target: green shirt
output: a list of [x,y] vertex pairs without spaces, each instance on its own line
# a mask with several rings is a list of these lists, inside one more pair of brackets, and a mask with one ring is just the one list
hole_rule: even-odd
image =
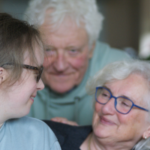
[[68,119],[69,120],[77,122],[80,125],[89,125],[92,123],[92,119],[94,107],[94,101],[92,96],[88,95],[85,89],[85,85],[86,85],[88,79],[94,75],[107,64],[112,62],[126,59],[130,59],[129,55],[126,53],[122,51],[109,47],[109,45],[103,43],[97,42],[92,59],[89,62],[89,66],[83,79],[81,83],[76,87],[67,93],[63,94],[57,94],[50,89],[50,88],[46,86],[42,91],[38,91],[37,96],[35,99],[30,111],[29,116],[35,117],[35,118],[48,120],[54,117],[63,117]]

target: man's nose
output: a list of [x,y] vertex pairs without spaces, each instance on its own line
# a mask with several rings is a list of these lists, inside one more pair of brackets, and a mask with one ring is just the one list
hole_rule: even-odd
[[54,61],[54,66],[56,70],[60,72],[65,70],[67,67],[67,58],[65,56],[65,52],[61,51],[59,51],[58,50],[57,55]]

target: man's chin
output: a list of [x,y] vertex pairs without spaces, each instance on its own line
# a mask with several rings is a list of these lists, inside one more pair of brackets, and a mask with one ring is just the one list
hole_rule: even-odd
[[61,85],[58,86],[54,85],[56,86],[50,86],[51,90],[55,92],[60,94],[64,94],[69,92],[75,87],[73,86],[69,85],[71,86]]

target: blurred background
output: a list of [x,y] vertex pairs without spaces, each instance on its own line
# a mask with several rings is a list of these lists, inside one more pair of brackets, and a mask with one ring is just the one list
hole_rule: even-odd
[[[100,40],[109,44],[113,47],[114,47],[127,51],[132,57],[145,59],[149,59],[150,55],[150,0],[97,0],[97,3],[100,11],[103,15],[105,18],[103,25],[103,30],[100,35]],[[21,19],[23,19],[23,14],[28,4],[29,0],[0,0],[0,11],[9,13],[15,17]]]

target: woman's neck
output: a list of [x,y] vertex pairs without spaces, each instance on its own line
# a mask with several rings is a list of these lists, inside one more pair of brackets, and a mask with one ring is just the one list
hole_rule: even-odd
[[[103,144],[105,143],[100,143],[100,141],[98,141],[96,137],[95,137],[93,133],[91,133],[82,144],[80,147],[81,150],[121,150],[119,149],[124,150],[129,150],[131,149],[127,147],[129,146],[123,144],[122,146],[122,144],[120,145],[119,143],[115,145],[111,145],[107,143]],[[121,146],[123,147],[120,147]]]
[[87,138],[85,140],[80,147],[81,150],[101,150],[101,148],[96,146],[94,142],[93,144],[93,133],[89,134]]
[[94,134],[92,132],[89,136],[88,146],[88,150],[102,150],[102,148],[98,142],[96,142],[96,140],[94,138]]

